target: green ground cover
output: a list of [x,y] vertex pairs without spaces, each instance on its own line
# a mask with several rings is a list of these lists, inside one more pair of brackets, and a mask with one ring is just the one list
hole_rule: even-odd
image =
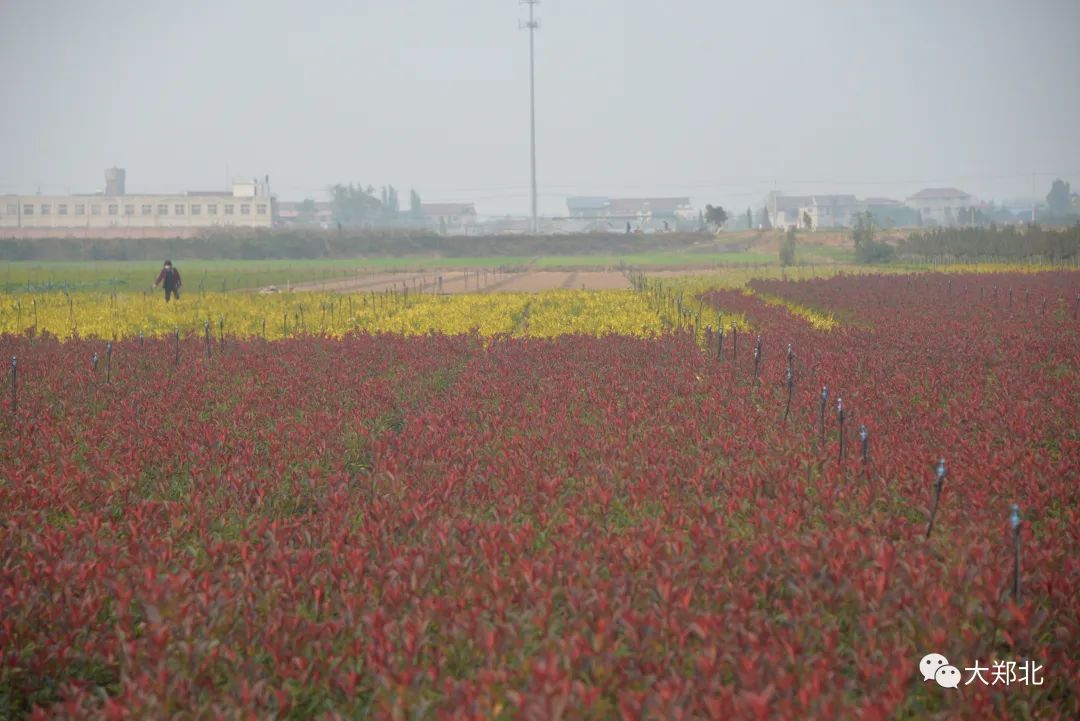
[[[620,255],[489,256],[453,258],[422,256],[346,259],[272,260],[175,260],[188,289],[232,290],[317,280],[329,281],[365,272],[414,271],[441,268],[602,268],[623,266],[652,267],[697,265],[704,268],[727,265],[768,264],[776,261],[771,255],[747,252],[697,254],[693,253],[660,252],[655,253]],[[40,292],[50,290],[100,290],[137,291],[151,287],[161,264],[157,261],[12,261],[0,263],[0,292]]]

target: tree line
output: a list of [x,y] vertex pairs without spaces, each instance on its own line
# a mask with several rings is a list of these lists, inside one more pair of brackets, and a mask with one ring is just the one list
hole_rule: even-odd
[[35,260],[91,261],[95,260],[228,259],[248,260],[423,256],[450,257],[585,255],[617,255],[648,252],[683,250],[701,242],[703,235],[695,233],[672,233],[640,235],[608,234],[442,236],[426,230],[299,230],[290,229],[237,231],[187,238],[108,238],[73,241],[66,238],[38,239],[0,239],[0,261]]
[[[411,190],[409,208],[403,212],[397,189],[392,185],[383,186],[378,191],[374,186],[351,183],[347,184],[338,184],[330,187],[331,203],[334,220],[344,227],[412,227],[424,220],[421,199],[416,190]],[[315,203],[311,202],[312,210]]]
[[898,244],[897,251],[900,256],[929,260],[1041,260],[1057,262],[1077,259],[1080,255],[1080,223],[1064,228],[1046,228],[1038,225],[953,228],[944,228],[912,234]]

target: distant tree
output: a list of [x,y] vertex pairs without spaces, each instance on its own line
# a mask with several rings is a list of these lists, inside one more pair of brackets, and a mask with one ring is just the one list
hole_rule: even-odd
[[812,230],[812,219],[808,211],[803,211],[802,218],[804,229],[808,230]]
[[718,230],[726,223],[728,216],[725,210],[720,206],[707,205],[705,211],[705,220]]
[[987,225],[992,221],[989,215],[980,208],[973,206],[961,210],[960,215],[960,221],[962,225],[977,227]]
[[369,225],[378,220],[381,214],[382,206],[379,199],[373,195],[375,189],[371,186],[365,189],[361,186],[350,183],[349,185],[337,184],[330,188],[332,210],[335,221],[343,227]]
[[749,206],[746,210],[746,221],[747,229],[753,229],[754,227],[751,208],[750,210]]
[[422,219],[423,215],[421,197],[414,188],[410,192],[410,207],[409,214],[414,219]]
[[901,242],[898,249],[903,256],[924,260],[950,257],[973,261],[986,260],[1019,260],[1035,258],[1059,260],[1080,258],[1080,224],[1057,229],[1044,228],[1038,225],[1028,225],[1022,228],[1012,224],[1003,226],[991,225],[984,228],[941,228],[913,234]]
[[856,261],[862,263],[886,262],[892,259],[895,254],[894,248],[887,243],[875,241],[876,222],[870,210],[853,215],[854,224],[852,235],[854,241]]
[[914,227],[919,225],[919,211],[905,206],[872,205],[867,208],[872,214],[878,227]]
[[865,245],[874,241],[875,227],[875,222],[873,214],[868,211],[853,214],[854,225],[852,235],[857,254],[860,246]]
[[1015,222],[1016,218],[1010,210],[1003,206],[999,206],[992,202],[985,213],[990,223],[1008,224]]
[[766,230],[772,230],[772,224],[770,221],[769,212],[767,207],[763,207],[759,216],[760,220],[759,225],[761,229]]
[[698,225],[700,230],[704,230],[706,227],[706,223],[703,211],[699,211]]
[[1070,213],[1070,199],[1071,191],[1070,184],[1060,179],[1054,179],[1050,190],[1046,197],[1047,205],[1051,216],[1059,217]]
[[317,211],[317,206],[314,200],[310,198],[302,200],[298,208],[298,212],[302,221],[309,222],[313,220]]
[[395,188],[391,185],[384,187],[383,191],[384,199],[382,207],[382,216],[384,224],[390,225],[394,225],[399,221],[400,211],[398,194]]
[[796,240],[796,231],[793,225],[785,233],[779,249],[779,254],[781,265],[786,267],[795,264]]

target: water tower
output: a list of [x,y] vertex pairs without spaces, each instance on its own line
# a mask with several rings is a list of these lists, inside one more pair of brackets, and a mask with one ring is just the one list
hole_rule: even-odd
[[106,184],[105,195],[110,196],[119,196],[125,194],[125,187],[126,173],[124,169],[114,167],[105,170],[105,176]]

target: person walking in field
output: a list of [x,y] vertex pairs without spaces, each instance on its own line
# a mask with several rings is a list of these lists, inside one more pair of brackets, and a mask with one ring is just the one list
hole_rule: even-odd
[[165,260],[163,267],[156,280],[154,286],[164,284],[165,299],[167,303],[173,295],[179,300],[179,290],[182,285],[182,281],[179,271],[172,265],[171,260]]

